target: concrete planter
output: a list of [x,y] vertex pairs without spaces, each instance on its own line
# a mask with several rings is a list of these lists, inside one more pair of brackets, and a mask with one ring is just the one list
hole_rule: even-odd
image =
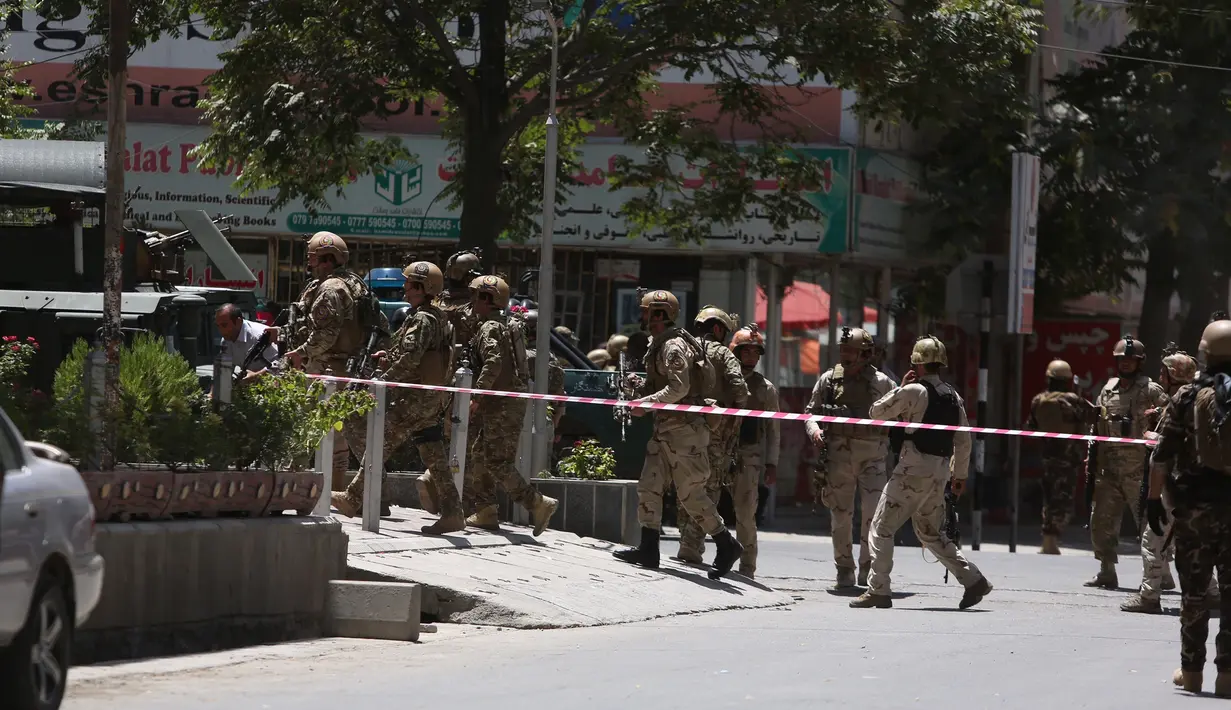
[[[637,545],[640,541],[640,529],[637,519],[637,481],[623,480],[596,481],[560,478],[535,478],[531,480],[542,494],[558,499],[560,504],[550,524],[551,529],[628,545]],[[513,504],[500,492],[500,520],[521,522],[526,516],[519,505]]]
[[215,517],[219,515],[243,515],[254,517],[280,514],[289,510],[301,515],[309,515],[322,493],[321,476],[313,471],[299,472],[226,471],[174,472],[153,468],[134,468],[106,472],[86,471],[80,473],[89,490],[98,522],[127,522],[131,520],[168,520],[178,517]]
[[193,653],[321,636],[324,626],[328,582],[345,578],[348,538],[338,522],[325,518],[287,517],[251,519],[177,520],[159,522],[103,523],[97,526],[96,548],[107,563],[100,603],[74,640],[74,662],[82,664],[183,653]]

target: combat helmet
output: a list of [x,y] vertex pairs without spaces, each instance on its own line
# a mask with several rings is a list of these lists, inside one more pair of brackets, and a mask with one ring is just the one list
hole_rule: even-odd
[[765,351],[765,340],[756,323],[750,323],[749,325],[739,330],[735,333],[729,346],[730,350],[737,355],[741,347],[754,347],[759,353],[763,355]]
[[938,338],[930,334],[919,337],[913,347],[910,359],[911,365],[936,364],[947,366],[947,354],[943,342]]
[[453,281],[466,281],[467,277],[481,276],[481,251],[476,248],[458,252],[449,257],[445,264],[444,276]]
[[1231,320],[1219,320],[1208,324],[1203,333],[1199,348],[1199,352],[1203,358],[1206,369],[1231,362]]
[[408,283],[419,283],[428,297],[434,297],[442,291],[444,286],[444,278],[442,272],[435,264],[425,261],[420,261],[409,264],[402,272]]
[[597,348],[590,351],[587,355],[587,359],[600,368],[606,367],[610,363],[611,357],[607,350],[602,348]]
[[469,285],[472,295],[477,296],[484,294],[488,296],[496,308],[503,309],[508,305],[510,294],[509,286],[502,278],[492,275],[484,275],[473,279]]
[[701,326],[712,320],[717,320],[725,327],[728,332],[736,331],[738,324],[737,319],[723,310],[713,305],[707,305],[700,310],[694,319],[694,325]]
[[1130,334],[1126,334],[1122,339],[1117,342],[1113,350],[1113,356],[1117,358],[1126,357],[1131,357],[1140,360],[1144,360],[1145,356],[1145,345],[1141,341],[1136,339]]
[[1070,381],[1074,378],[1073,372],[1070,365],[1065,360],[1052,360],[1047,366],[1046,371],[1046,377],[1049,379],[1054,379]]
[[627,350],[629,342],[628,336],[620,334],[614,334],[608,340],[606,346],[607,351],[612,359],[618,358],[619,353]]
[[309,240],[307,246],[307,252],[309,256],[315,255],[319,258],[323,256],[332,255],[338,266],[344,266],[349,258],[348,247],[342,238],[331,232],[322,231],[314,234]]
[[650,290],[643,295],[640,302],[640,308],[649,315],[656,311],[660,311],[664,313],[668,322],[674,323],[679,316],[680,306],[677,297],[669,291],[661,290]]
[[870,354],[874,346],[874,342],[872,336],[865,330],[861,328],[853,328],[843,325],[839,339],[840,346],[855,347],[862,353],[866,353]]
[[1191,383],[1196,377],[1198,367],[1195,359],[1182,351],[1178,351],[1163,357],[1162,364],[1167,371],[1169,379],[1177,385]]

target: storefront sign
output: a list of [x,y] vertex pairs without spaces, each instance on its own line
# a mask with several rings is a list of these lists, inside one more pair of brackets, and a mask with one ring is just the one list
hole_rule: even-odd
[[[205,128],[155,124],[129,124],[125,160],[127,194],[131,219],[153,227],[179,229],[173,210],[186,207],[204,209],[241,234],[311,233],[325,229],[346,236],[419,239],[458,239],[461,220],[440,195],[456,175],[456,161],[444,140],[427,136],[404,136],[405,142],[418,159],[393,165],[381,176],[365,175],[346,188],[342,197],[328,196],[330,205],[313,215],[300,203],[273,210],[274,190],[241,196],[233,182],[243,165],[228,164],[217,170],[202,168],[192,153],[207,134]],[[705,245],[688,247],[732,252],[839,253],[846,249],[850,223],[852,151],[844,148],[813,147],[798,149],[826,166],[826,179],[817,191],[804,196],[818,208],[818,220],[797,224],[785,233],[777,233],[758,210],[747,213],[745,222],[710,236]],[[679,249],[667,236],[658,233],[632,240],[619,210],[634,190],[611,190],[606,177],[619,155],[638,159],[639,151],[614,142],[584,146],[571,200],[556,211],[555,245],[612,248]],[[703,184],[698,167],[680,165],[685,186]],[[758,191],[776,191],[777,180],[757,180]]]
[[911,257],[909,250],[910,241],[922,232],[919,216],[910,212],[910,207],[919,197],[919,178],[921,171],[919,164],[903,156],[867,149],[858,149],[856,158],[854,250],[856,254],[876,259],[905,260]]
[[268,256],[257,254],[240,254],[241,258],[256,277],[256,281],[238,281],[226,279],[213,265],[204,251],[190,248],[184,252],[184,276],[186,284],[196,286],[241,289],[250,289],[261,298],[265,298],[268,273]]
[[1063,360],[1069,364],[1078,381],[1076,389],[1084,396],[1092,400],[1115,371],[1115,362],[1111,353],[1120,336],[1120,324],[1115,321],[1063,321],[1041,320],[1034,323],[1035,332],[1026,338],[1023,362],[1022,418],[1018,423],[1026,422],[1032,397],[1046,387],[1046,366],[1053,360]]

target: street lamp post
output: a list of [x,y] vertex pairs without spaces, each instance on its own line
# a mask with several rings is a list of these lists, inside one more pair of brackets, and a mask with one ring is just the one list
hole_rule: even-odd
[[[554,286],[553,239],[558,127],[556,116],[556,89],[557,85],[559,33],[555,20],[551,15],[549,3],[543,2],[534,4],[544,10],[552,33],[548,114],[546,121],[546,142],[540,263],[538,278],[538,316],[536,338],[536,365],[534,375],[534,393],[547,395],[551,352],[550,336],[554,320]],[[534,430],[531,449],[531,477],[549,467],[551,443],[548,439],[547,404],[546,400],[534,400]]]

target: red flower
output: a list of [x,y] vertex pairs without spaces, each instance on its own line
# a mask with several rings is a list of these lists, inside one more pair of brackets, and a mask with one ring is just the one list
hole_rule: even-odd
[[17,340],[17,336],[14,336],[11,335],[7,336],[3,336],[3,341],[6,342],[13,342]]
[[17,344],[13,344],[10,349],[15,352],[20,352],[21,348],[21,346]]
[[37,346],[38,344],[37,340],[34,337],[30,336],[32,337],[27,337],[26,341],[31,344]]

